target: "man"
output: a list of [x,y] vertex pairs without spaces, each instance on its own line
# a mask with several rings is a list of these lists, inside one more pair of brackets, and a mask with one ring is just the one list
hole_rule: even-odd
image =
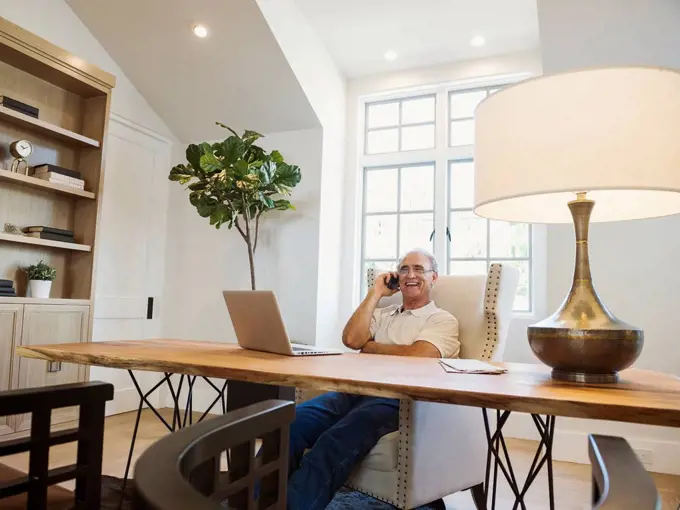
[[[288,510],[318,510],[326,508],[337,490],[344,484],[352,470],[375,445],[382,436],[398,429],[399,400],[337,393],[327,393],[298,406],[290,437],[290,476],[288,486]],[[457,357],[459,352],[458,321],[449,313],[436,307],[429,297],[438,276],[436,259],[425,251],[417,250],[408,253],[399,263],[397,272],[378,275],[374,286],[349,320],[343,332],[343,343],[348,347],[365,353],[429,357]],[[398,276],[399,288],[403,297],[403,305],[377,309],[380,299],[399,292],[388,287],[389,278]]]

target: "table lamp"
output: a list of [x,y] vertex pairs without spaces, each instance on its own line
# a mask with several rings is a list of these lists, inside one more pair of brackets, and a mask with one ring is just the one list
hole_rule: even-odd
[[[593,287],[588,255],[588,223],[659,217],[680,213],[680,73],[669,69],[637,67],[617,67],[581,70],[531,79],[506,88],[488,97],[477,108],[475,114],[475,214],[495,220],[532,223],[574,223],[576,237],[575,269],[571,289],[559,309],[550,317],[528,328],[528,341],[535,355],[552,369],[553,379],[590,383],[610,383],[618,381],[618,372],[632,364],[640,355],[643,345],[643,331],[615,317],[605,306]],[[621,250],[635,239],[622,239]]]

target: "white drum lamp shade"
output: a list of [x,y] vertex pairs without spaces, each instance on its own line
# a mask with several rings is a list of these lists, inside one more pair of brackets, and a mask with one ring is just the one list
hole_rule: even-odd
[[585,70],[531,79],[493,94],[481,103],[476,110],[475,155],[475,211],[479,216],[508,221],[546,223],[572,223],[572,217],[565,204],[578,192],[588,192],[588,198],[596,202],[590,221],[598,222],[657,217],[680,213],[680,72],[658,68],[622,67]]
[[680,213],[680,73],[669,69],[645,67],[616,67],[582,70],[528,80],[491,95],[480,104],[475,113],[475,213],[483,217],[514,222],[539,223],[574,223],[576,238],[576,260],[571,290],[557,312],[550,317],[528,328],[529,342],[535,356],[553,368],[553,378],[588,383],[613,383],[619,379],[618,373],[636,361],[643,347],[643,331],[618,319],[604,305],[593,288],[588,255],[588,227],[590,221],[602,222],[659,217]]

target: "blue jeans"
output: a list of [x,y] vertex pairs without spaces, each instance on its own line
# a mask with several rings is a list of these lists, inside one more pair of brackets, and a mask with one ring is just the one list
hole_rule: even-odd
[[[398,429],[399,411],[399,401],[394,399],[360,396],[341,393],[327,393],[297,406],[295,420],[290,429],[290,456],[287,504],[288,510],[322,510],[330,503],[336,492],[346,481],[352,470],[375,445],[382,436]],[[305,455],[307,449],[311,450]]]

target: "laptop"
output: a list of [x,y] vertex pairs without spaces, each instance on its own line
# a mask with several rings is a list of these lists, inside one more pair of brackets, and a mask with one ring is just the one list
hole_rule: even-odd
[[290,342],[281,314],[276,297],[272,291],[222,291],[239,344],[242,348],[291,356],[306,356],[342,354],[339,350],[328,349],[322,350],[311,346],[294,344]]

